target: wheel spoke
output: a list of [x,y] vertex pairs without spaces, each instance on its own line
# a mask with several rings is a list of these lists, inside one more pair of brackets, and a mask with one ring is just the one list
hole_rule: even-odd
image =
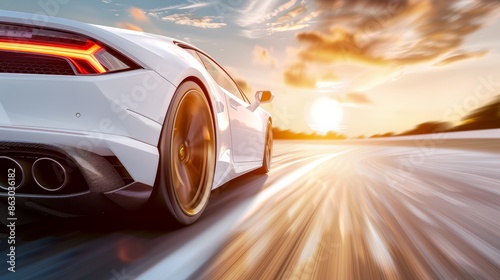
[[197,133],[200,134],[196,137],[190,139],[190,145],[191,145],[198,150],[203,149],[207,143],[211,141],[210,136],[207,131],[206,129],[203,129]]
[[191,150],[191,158],[195,159],[199,159],[205,156],[206,151],[204,143],[206,142],[204,141],[198,140],[199,145],[193,146]]
[[184,142],[187,138],[190,128],[193,117],[193,115],[190,111],[190,110],[186,108],[181,108],[183,109],[180,113],[177,120],[176,127],[178,130],[178,137],[182,138],[182,142]]
[[[195,164],[191,163],[187,163],[186,166],[185,166],[188,171],[189,175],[190,173],[191,178],[196,179],[193,181],[201,181],[201,175],[203,175],[199,168]],[[199,180],[196,180],[197,179]]]
[[191,121],[190,126],[187,133],[186,138],[190,143],[193,143],[193,145],[196,145],[197,141],[204,138],[205,130],[204,128],[206,127],[205,121],[203,118],[203,116],[199,116],[199,117]]
[[179,163],[176,169],[176,172],[177,182],[173,184],[175,184],[175,188],[178,196],[182,204],[186,204],[190,199],[190,195],[191,189],[192,188],[188,173],[187,172],[184,165],[181,163]]

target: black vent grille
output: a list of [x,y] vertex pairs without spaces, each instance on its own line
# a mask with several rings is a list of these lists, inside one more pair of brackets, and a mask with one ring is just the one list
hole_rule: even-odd
[[59,75],[75,75],[75,73],[69,62],[62,58],[31,54],[8,52],[0,52],[0,73],[9,73],[32,74]]
[[126,185],[130,184],[134,182],[133,178],[131,176],[119,160],[118,158],[111,156],[106,156],[105,158],[113,167],[118,173]]

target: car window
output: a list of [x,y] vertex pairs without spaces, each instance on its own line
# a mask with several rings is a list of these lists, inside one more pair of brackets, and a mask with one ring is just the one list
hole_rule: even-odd
[[214,79],[218,84],[220,86],[242,100],[246,102],[246,97],[243,97],[238,87],[231,77],[227,74],[223,68],[222,68],[210,58],[201,53],[198,53],[205,67],[209,73]]
[[185,50],[189,53],[195,58],[203,65],[204,64],[200,58],[198,54],[195,50],[191,49],[183,49]]

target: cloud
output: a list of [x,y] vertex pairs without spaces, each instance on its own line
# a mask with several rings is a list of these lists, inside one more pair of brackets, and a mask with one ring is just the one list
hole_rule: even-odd
[[129,12],[133,19],[137,21],[147,21],[149,20],[147,16],[144,12],[144,11],[140,9],[135,7],[131,7],[129,10]]
[[160,20],[164,17],[170,14],[175,14],[175,13],[179,14],[186,15],[190,18],[199,10],[204,8],[211,7],[219,3],[218,1],[214,0],[203,2],[199,0],[188,0],[187,3],[176,4],[164,7],[155,8],[147,10],[147,14],[150,16]]
[[380,64],[385,62],[384,58],[371,53],[372,44],[359,44],[354,34],[339,28],[333,30],[328,34],[321,33],[316,31],[299,33],[297,36],[297,40],[304,46],[305,46],[299,54],[301,59],[306,62],[331,63],[353,60],[369,64]]
[[272,12],[266,15],[266,18],[269,19],[274,17],[278,15],[284,11],[291,9],[297,2],[297,0],[291,0],[283,4],[277,8]]
[[303,29],[309,26],[309,24],[299,23],[287,23],[283,24],[275,25],[268,29],[268,35],[269,33],[280,32],[293,31]]
[[236,24],[246,28],[240,33],[244,36],[251,38],[260,38],[277,32],[296,31],[310,26],[310,21],[319,15],[320,11],[309,11],[304,1],[290,0],[282,4],[282,2],[277,0],[263,1],[254,0],[249,2],[243,9],[239,9],[235,11],[237,15],[235,19]]
[[279,0],[270,0],[266,1],[255,0],[248,1],[246,5],[240,9],[230,9],[238,14],[235,19],[235,23],[243,27],[252,26],[252,29],[256,29],[258,27],[256,25],[268,20],[272,16],[272,10],[279,4]]
[[303,29],[310,26],[310,21],[315,18],[320,14],[318,11],[314,11],[305,16],[302,14],[307,12],[304,6],[300,6],[295,9],[280,17],[270,24],[271,27],[267,29],[269,33],[291,31]]
[[330,82],[335,81],[339,81],[339,77],[332,72],[333,71],[329,71],[327,72],[322,76],[321,81],[326,81]]
[[314,77],[309,75],[308,70],[306,65],[302,63],[298,63],[293,65],[286,70],[284,74],[284,81],[287,85],[295,87],[313,89],[316,87],[317,81]]
[[343,96],[341,103],[342,103],[355,106],[361,106],[368,105],[372,103],[370,99],[365,95],[361,93],[352,92]]
[[288,21],[293,19],[297,17],[298,16],[305,14],[307,11],[307,7],[306,9],[305,5],[300,5],[290,10],[285,14],[281,16],[274,21],[276,23],[280,23]]
[[116,25],[117,27],[127,29],[137,31],[141,31],[142,33],[143,29],[141,27],[131,23],[127,22],[117,22]]
[[273,67],[271,68],[276,68],[278,64],[278,63],[277,59],[273,56],[271,54],[267,49],[257,45],[256,47],[255,45],[253,52],[252,51],[253,57],[253,62],[256,64],[267,65]]
[[210,6],[214,4],[214,2],[191,2],[192,4],[185,5],[178,8],[178,9],[183,10],[188,10],[201,8]]
[[484,56],[489,52],[487,51],[478,51],[474,52],[465,52],[457,54],[452,55],[434,64],[436,66],[443,66],[460,61],[465,60],[476,58],[479,58]]
[[220,28],[225,26],[228,24],[221,22],[213,22],[213,18],[206,16],[199,18],[191,18],[193,14],[174,14],[165,16],[160,19],[163,21],[173,22],[177,24],[182,25],[197,27],[205,29],[209,29]]
[[186,1],[189,3],[185,4],[180,4],[164,7],[152,9],[147,12],[155,13],[168,11],[173,10],[192,10],[211,6],[215,4],[215,2],[214,1],[208,2],[201,2],[190,0],[192,1]]
[[[317,24],[307,31],[297,33],[296,38],[300,46],[295,61],[284,72],[285,81],[289,80],[290,74],[297,71],[297,65],[301,65],[301,69],[313,69],[346,63],[395,68],[424,63],[431,63],[441,66],[462,60],[476,58],[485,54],[486,50],[456,54],[457,50],[464,49],[467,36],[482,28],[500,7],[500,1],[482,0],[469,1],[463,0],[438,1],[426,0],[400,0],[396,1],[376,0],[353,0],[349,1],[333,0],[313,0],[317,7]],[[304,70],[303,75],[313,77],[313,73]],[[279,20],[274,26],[279,26]],[[312,78],[304,78],[308,81]],[[294,83],[300,85],[304,83]]]

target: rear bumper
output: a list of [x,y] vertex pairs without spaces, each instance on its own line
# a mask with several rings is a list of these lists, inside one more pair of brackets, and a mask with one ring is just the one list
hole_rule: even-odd
[[[74,149],[77,156],[81,150],[102,157],[116,157],[121,163],[130,175],[133,181],[147,185],[154,186],[159,159],[159,152],[157,147],[126,137],[100,133],[77,131],[47,129],[26,127],[8,127],[0,125],[0,142],[37,145],[40,146],[46,145],[54,147],[66,147],[65,150]],[[4,153],[0,151],[0,156]]]
[[[1,141],[0,146],[0,177],[0,203],[6,203],[9,195],[7,190],[9,169],[16,168],[15,193],[16,206],[42,213],[62,217],[66,216],[91,215],[126,209],[135,210],[146,204],[152,192],[158,163],[158,154],[156,148],[141,150],[132,145],[125,145],[127,139],[104,140],[93,148],[98,154],[88,149],[82,149],[69,144],[71,138],[90,140],[82,136],[70,136],[66,133],[62,133],[58,136],[51,135],[52,144],[42,144],[35,142],[3,141],[16,135],[22,134],[19,129],[15,134],[11,129],[9,133],[4,133],[6,128],[0,128]],[[134,178],[122,161],[129,161],[137,153],[136,160],[141,170],[133,169],[133,173],[143,175]],[[40,168],[40,162],[45,161],[50,163],[47,168]],[[48,188],[43,179],[51,180],[52,187]],[[126,156],[120,158],[114,151]],[[34,139],[32,134],[31,137],[21,139]],[[44,137],[34,137],[40,140]]]

